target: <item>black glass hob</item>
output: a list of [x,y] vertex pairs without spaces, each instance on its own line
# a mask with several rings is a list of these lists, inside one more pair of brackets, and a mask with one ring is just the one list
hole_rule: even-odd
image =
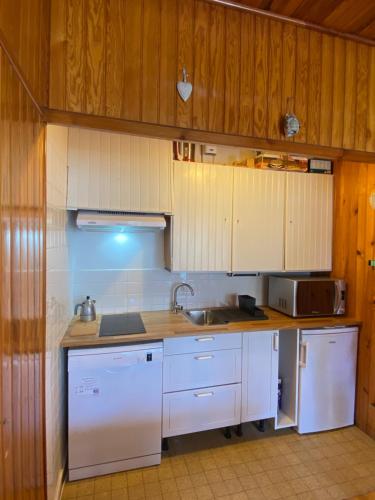
[[146,333],[146,331],[140,313],[125,313],[123,314],[117,314],[103,315],[101,321],[99,333],[99,337],[112,336],[128,335]]

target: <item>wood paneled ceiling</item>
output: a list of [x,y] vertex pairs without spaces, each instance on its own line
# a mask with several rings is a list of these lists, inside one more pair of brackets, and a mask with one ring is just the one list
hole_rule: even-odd
[[268,11],[325,27],[339,32],[346,33],[370,39],[375,40],[375,0],[235,0],[233,2]]

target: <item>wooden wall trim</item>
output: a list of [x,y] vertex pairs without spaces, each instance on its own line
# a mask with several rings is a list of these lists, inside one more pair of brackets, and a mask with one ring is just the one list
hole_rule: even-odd
[[344,159],[356,162],[375,162],[375,153],[371,153],[298,143],[258,138],[195,130],[120,119],[46,108],[42,108],[45,119],[49,123],[68,126],[73,126],[153,137],[164,139],[211,143],[237,147],[241,147],[254,149],[280,151],[332,159]]
[[0,27],[0,47],[3,51],[17,76],[21,84],[29,97],[40,115],[43,121],[45,122],[42,109],[40,106],[31,89],[31,85],[29,83],[10,48],[8,46],[3,32]]
[[233,8],[279,21],[295,25],[320,32],[350,40],[357,42],[366,44],[371,46],[375,46],[375,41],[368,38],[357,35],[346,33],[322,26],[295,18],[276,13],[271,11],[265,10],[247,5],[237,3],[237,2],[229,0],[206,0],[208,2]]

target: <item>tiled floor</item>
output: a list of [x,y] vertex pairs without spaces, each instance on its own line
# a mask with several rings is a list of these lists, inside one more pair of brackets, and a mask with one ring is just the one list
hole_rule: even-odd
[[375,491],[375,441],[354,427],[341,430],[304,436],[300,436],[292,431],[258,433],[251,424],[246,424],[243,438],[234,437],[227,441],[218,430],[170,439],[170,451],[166,453],[160,466],[125,472],[66,484],[63,493],[63,499],[98,500],[138,500],[149,499],[154,500],[231,499],[235,500],[288,498],[293,499],[345,499]]

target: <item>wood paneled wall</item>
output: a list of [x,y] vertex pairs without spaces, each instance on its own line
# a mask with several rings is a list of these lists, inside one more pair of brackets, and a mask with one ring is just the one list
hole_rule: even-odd
[[49,46],[49,28],[50,4],[49,0],[1,0],[0,5],[0,37],[14,60],[17,64],[32,94],[40,105],[46,105],[48,101],[48,68]]
[[[69,111],[241,136],[287,141],[280,131],[280,117],[287,112],[295,112],[301,122],[301,131],[294,142],[364,151],[375,152],[375,48],[315,31],[200,0],[52,0],[51,25],[50,108]],[[177,95],[175,85],[185,64],[194,87],[192,98],[185,104]]]
[[0,49],[0,214],[1,221],[0,242],[0,441],[0,498],[5,500],[22,499],[45,499],[44,437],[44,362],[45,328],[44,238],[45,212],[44,145],[45,128],[33,103],[17,76],[4,51]]
[[375,437],[375,268],[369,266],[367,261],[375,259],[375,209],[370,206],[369,200],[371,193],[375,193],[375,164],[370,164],[342,162],[335,168],[335,209],[333,269],[333,276],[346,278],[348,289],[348,314],[362,320],[363,324],[360,332],[359,345],[357,388],[356,421],[361,429]]

